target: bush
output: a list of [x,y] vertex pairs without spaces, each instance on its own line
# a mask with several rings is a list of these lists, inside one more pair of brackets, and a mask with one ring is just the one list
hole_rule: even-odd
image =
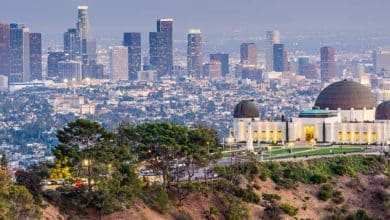
[[321,200],[326,201],[330,198],[332,197],[332,187],[328,184],[323,185],[320,189],[320,190],[318,194],[318,198]]
[[332,195],[332,201],[336,203],[336,204],[340,204],[344,202],[344,198],[342,192],[337,190],[333,192]]
[[282,204],[278,207],[284,212],[290,216],[295,216],[298,212],[298,208],[295,207],[289,204],[285,203]]
[[260,198],[256,193],[249,189],[245,189],[240,188],[236,189],[234,195],[241,198],[246,202],[248,202],[256,204],[260,202]]
[[261,186],[256,183],[254,183],[253,186],[253,188],[257,189],[255,190],[260,190],[261,188]]
[[310,178],[310,183],[315,184],[319,184],[328,182],[327,181],[327,177],[323,175],[319,174],[313,174]]
[[161,185],[153,185],[146,193],[146,202],[154,209],[162,213],[165,213],[169,211],[170,203],[169,197],[167,192],[165,188]]
[[263,200],[265,200],[269,202],[273,202],[281,199],[281,197],[277,194],[266,194],[266,193],[262,195]]
[[367,215],[366,211],[362,209],[358,209],[355,214],[352,214],[348,215],[346,219],[349,220],[370,220],[373,218],[371,218]]
[[260,172],[259,178],[263,181],[266,181],[267,179],[267,178],[271,177],[271,173],[270,170],[266,169],[262,169]]
[[240,200],[233,198],[229,198],[225,200],[225,205],[227,205],[227,209],[224,214],[226,220],[239,220],[248,219],[249,217],[249,209],[245,203]]

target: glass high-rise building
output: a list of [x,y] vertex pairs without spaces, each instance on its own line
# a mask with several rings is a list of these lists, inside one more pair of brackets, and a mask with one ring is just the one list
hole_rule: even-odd
[[116,81],[123,80],[129,80],[128,69],[128,47],[124,46],[115,46],[111,48],[110,53],[110,65],[111,69],[110,74],[110,80]]
[[297,58],[298,74],[300,75],[304,75],[304,68],[307,67],[305,66],[309,64],[309,57],[299,57]]
[[30,37],[29,35],[29,31],[24,25],[16,24],[10,24],[10,71],[9,82],[25,82],[30,80],[30,51],[29,47],[30,45],[29,41]]
[[240,45],[240,52],[241,64],[254,65],[258,64],[257,63],[257,53],[256,44],[254,43],[244,43]]
[[321,65],[321,81],[324,82],[330,82],[335,79],[336,75],[336,65],[335,50],[333,47],[325,46],[320,49]]
[[131,32],[129,33],[124,33],[123,38],[123,46],[126,46],[128,49],[128,71],[129,79],[132,80],[136,80],[138,71],[141,71],[142,60],[141,55],[141,33]]
[[29,34],[30,52],[30,64],[31,80],[42,80],[42,43],[41,34],[39,33],[31,33]]
[[275,44],[279,44],[280,42],[280,34],[279,30],[275,30],[271,31],[267,31],[266,34],[266,71],[269,71],[267,72],[274,70],[273,63],[274,59],[273,61],[274,56],[273,55],[273,45]]
[[273,70],[277,72],[281,72],[289,70],[288,69],[288,63],[287,56],[287,52],[285,51],[284,44],[273,44]]
[[222,75],[224,77],[228,75],[229,75],[229,54],[223,53],[216,53],[214,54],[210,54],[210,61],[219,61],[221,63]]
[[0,75],[10,76],[10,28],[9,24],[0,24]]
[[187,74],[195,77],[200,78],[202,73],[202,40],[201,31],[198,29],[190,29],[188,33],[187,40]]
[[77,25],[76,23],[77,29],[78,34],[79,32],[80,40],[82,61],[84,65],[87,65],[90,61],[95,60],[97,56],[96,51],[96,42],[92,37],[90,27],[89,17],[88,10],[88,6],[78,6],[78,10]]
[[158,19],[157,22],[157,32],[161,33],[165,33],[166,40],[164,41],[162,46],[163,48],[161,55],[163,57],[162,60],[163,61],[160,65],[163,72],[164,70],[166,74],[171,75],[173,70],[173,19],[167,18],[163,18],[165,19]]
[[51,78],[58,78],[59,76],[58,62],[63,62],[68,60],[68,54],[64,52],[50,52],[48,53],[47,68],[47,76]]
[[166,51],[166,47],[165,47],[167,39],[166,35],[165,33],[157,32],[150,32],[149,35],[149,62],[153,69],[157,70],[160,76],[166,74],[166,58],[164,55]]
[[160,76],[163,75],[171,75],[173,71],[173,19],[157,19],[157,32],[149,32],[149,40],[150,64],[153,68],[157,70]]
[[80,37],[79,33],[76,28],[69,28],[66,33],[65,31],[63,38],[64,42],[64,52],[68,54],[69,54],[69,58],[72,60],[76,60],[80,55],[80,49],[81,45],[80,41]]

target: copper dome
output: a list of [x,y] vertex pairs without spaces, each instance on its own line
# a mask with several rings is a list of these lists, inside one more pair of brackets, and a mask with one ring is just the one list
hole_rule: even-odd
[[259,116],[259,109],[253,100],[243,100],[236,105],[234,109],[234,118],[258,118]]
[[390,101],[385,101],[379,105],[378,106],[376,110],[376,116],[375,114],[376,120],[390,120]]
[[322,90],[317,99],[315,105],[323,109],[337,110],[339,108],[343,110],[350,110],[351,108],[360,110],[364,108],[371,109],[376,107],[376,100],[372,92],[366,87],[356,82],[352,81],[343,80],[332,84]]

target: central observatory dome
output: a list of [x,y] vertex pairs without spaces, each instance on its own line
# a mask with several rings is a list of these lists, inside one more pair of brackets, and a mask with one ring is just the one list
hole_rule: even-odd
[[376,101],[375,97],[368,87],[363,86],[359,83],[352,81],[343,80],[332,84],[322,90],[317,99],[315,105],[321,109],[325,109],[336,110],[340,108],[342,110],[348,110],[352,109],[361,110],[365,108],[368,109],[372,109],[376,107]]

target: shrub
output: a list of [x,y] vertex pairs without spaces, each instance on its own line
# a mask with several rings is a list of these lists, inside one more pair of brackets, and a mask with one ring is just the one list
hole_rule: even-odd
[[148,190],[147,195],[147,197],[146,202],[150,204],[152,208],[162,213],[166,213],[169,209],[170,203],[167,191],[166,190],[163,186],[159,185],[154,185]]
[[336,204],[340,204],[344,202],[344,198],[342,192],[337,190],[333,192],[332,195],[332,201],[336,203]]
[[265,200],[269,202],[273,202],[281,199],[281,197],[277,194],[266,194],[266,193],[262,195],[263,200]]
[[278,207],[284,212],[290,216],[295,216],[298,212],[298,208],[295,207],[289,204],[285,203],[282,204]]
[[321,200],[326,201],[330,198],[332,197],[332,187],[328,184],[323,185],[320,189],[320,190],[318,194],[318,198]]
[[248,219],[249,217],[249,209],[245,203],[238,199],[231,197],[226,197],[224,202],[227,207],[226,211],[224,213],[225,219],[228,220],[239,220]]
[[327,177],[323,175],[319,174],[313,174],[310,178],[310,183],[315,184],[319,184],[328,182],[327,181]]
[[206,219],[208,220],[217,219],[217,216],[218,218],[220,212],[219,211],[216,207],[212,206],[210,206],[209,209],[208,208],[205,212],[204,210],[204,214],[203,214]]
[[237,190],[236,188],[234,195],[243,199],[244,201],[252,203],[256,203],[255,204],[260,202],[260,198],[256,193],[249,189],[245,189],[239,188]]
[[255,190],[260,190],[261,188],[262,187],[258,184],[256,182],[254,185],[253,183],[253,188],[257,189]]

